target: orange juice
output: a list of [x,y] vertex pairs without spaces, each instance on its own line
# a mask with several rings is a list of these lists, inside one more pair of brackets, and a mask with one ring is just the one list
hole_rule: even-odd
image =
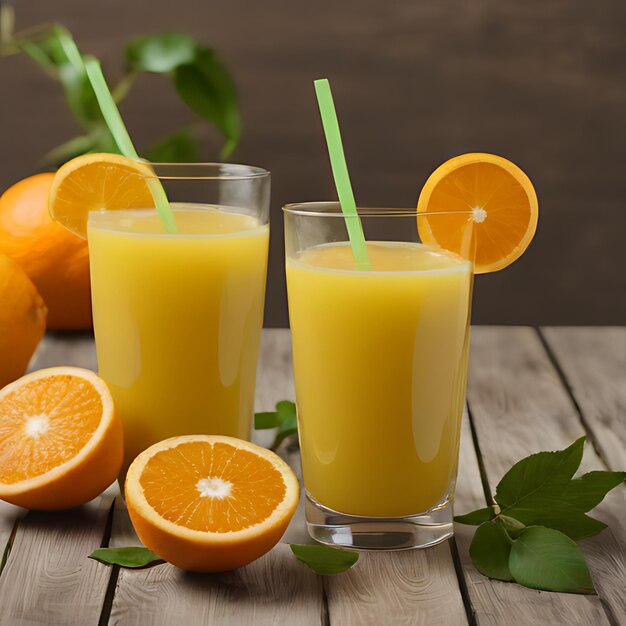
[[367,242],[372,271],[356,271],[349,243],[322,244],[308,249],[287,260],[287,275],[300,439],[304,480],[309,495],[324,506],[345,514],[375,517],[400,517],[424,512],[445,501],[455,481],[458,453],[460,423],[465,393],[472,277],[471,264],[458,256],[411,243]]
[[90,213],[88,232],[94,316],[99,372],[108,384],[124,423],[126,468],[138,453],[154,443],[171,436],[190,434],[227,435],[249,439],[253,410],[257,357],[262,324],[269,230],[254,217],[222,207],[172,204],[179,234],[165,234],[157,214],[151,210]]

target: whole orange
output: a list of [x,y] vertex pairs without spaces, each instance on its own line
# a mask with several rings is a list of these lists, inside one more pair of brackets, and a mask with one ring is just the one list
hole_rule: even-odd
[[42,299],[35,286],[20,266],[8,257],[0,255],[0,388],[22,376],[45,330],[46,320],[46,308]]
[[48,212],[48,194],[54,174],[44,173],[29,177],[13,185],[0,196],[0,253],[9,256],[21,266],[35,284],[42,296],[48,309],[48,327],[52,329],[83,329],[92,327],[88,254],[87,242],[81,239],[52,220]]

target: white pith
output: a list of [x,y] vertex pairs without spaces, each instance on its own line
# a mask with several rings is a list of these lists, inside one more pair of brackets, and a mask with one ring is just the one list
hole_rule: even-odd
[[477,223],[480,223],[484,222],[487,217],[487,213],[485,209],[481,207],[476,207],[472,209],[473,216],[473,220]]
[[230,496],[232,488],[232,483],[224,480],[218,477],[214,478],[209,477],[201,479],[196,483],[196,487],[201,497],[208,497],[213,499],[222,500]]
[[34,415],[27,418],[25,422],[24,427],[27,436],[33,439],[37,440],[48,432],[50,424],[50,421],[47,415],[43,414],[39,415]]

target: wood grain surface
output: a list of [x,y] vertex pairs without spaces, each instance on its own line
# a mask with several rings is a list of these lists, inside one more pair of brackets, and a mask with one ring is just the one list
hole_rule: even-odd
[[[418,193],[430,173],[446,159],[467,152],[484,151],[503,155],[523,167],[537,188],[541,213],[539,230],[529,251],[511,269],[477,280],[474,318],[477,323],[558,324],[623,324],[626,317],[626,293],[620,268],[626,213],[621,206],[626,195],[626,125],[623,120],[626,97],[626,3],[616,0],[577,1],[461,0],[319,0],[315,2],[228,0],[176,0],[175,11],[167,0],[41,1],[16,0],[17,29],[55,20],[68,25],[83,50],[100,56],[112,84],[122,75],[124,43],[135,36],[166,31],[186,31],[216,49],[234,73],[241,101],[244,137],[232,160],[264,166],[272,172],[272,229],[266,325],[287,326],[281,208],[287,202],[336,199],[311,81],[327,75],[332,83],[356,199],[362,206],[416,206]],[[70,116],[60,88],[27,58],[11,57],[0,60],[2,95],[0,99],[0,189],[36,171],[45,152],[81,132]],[[180,102],[166,76],[142,75],[121,110],[138,150],[198,119]],[[204,160],[218,159],[219,137],[209,129],[202,134]]]
[[611,470],[626,470],[626,327],[606,327],[601,328],[546,328],[541,331],[554,355],[580,409],[596,448]]
[[[479,449],[492,492],[502,475],[520,458],[541,450],[564,448],[585,432],[573,404],[550,361],[535,330],[528,328],[477,327],[473,329],[470,357],[470,376],[468,394],[470,412],[478,437]],[[623,549],[609,528],[597,540],[585,543],[584,551],[600,596],[575,596],[571,594],[548,594],[527,590],[528,608],[536,616],[525,623],[608,623],[605,606],[613,620],[625,620],[623,590],[626,586],[626,563],[623,558]],[[604,463],[587,444],[583,464],[584,469],[604,469]],[[619,494],[610,494],[611,507],[619,501]],[[542,598],[548,597],[547,607],[542,605]]]
[[105,494],[90,503],[79,508],[56,513],[42,513],[30,512],[20,521],[7,562],[0,577],[0,624],[8,626],[35,625],[83,626],[87,624],[97,624],[100,617],[111,570],[87,558],[88,554],[102,545],[113,498],[111,494]]
[[[624,518],[626,514],[623,489],[614,491],[594,512],[612,528],[581,543],[600,596],[585,596],[539,592],[484,578],[472,567],[467,551],[473,528],[456,524],[456,549],[447,542],[429,550],[383,554],[363,554],[357,566],[339,577],[318,577],[294,559],[286,542],[308,542],[301,508],[280,545],[253,565],[228,574],[190,575],[166,564],[147,570],[134,571],[108,567],[86,558],[90,551],[108,541],[107,521],[115,489],[110,489],[101,497],[80,509],[56,514],[29,513],[19,522],[4,570],[0,574],[0,626],[28,624],[98,624],[170,624],[174,623],[362,625],[397,624],[464,624],[469,620],[481,625],[531,626],[547,624],[626,625],[623,591],[626,585]],[[529,328],[473,327],[468,405],[478,441],[480,457],[474,448],[469,420],[465,416],[455,508],[460,513],[485,504],[479,459],[491,492],[504,472],[518,459],[537,450],[562,448],[589,428],[596,438],[600,455],[587,445],[584,469],[615,467],[612,455],[620,450],[610,435],[623,418],[621,329],[550,329],[543,331],[553,356],[545,351],[537,331]],[[257,410],[269,410],[278,400],[294,398],[288,330],[264,331],[257,389]],[[95,353],[90,335],[49,335],[42,344],[32,368],[68,363],[95,368]],[[122,500],[117,498],[109,545],[136,545],[137,541]],[[5,547],[17,510],[3,505],[0,509],[0,550]],[[299,473],[298,451],[284,447],[280,452]],[[259,443],[270,443],[273,433],[266,432]],[[582,419],[566,388],[572,388]],[[556,359],[559,374],[550,358]]]

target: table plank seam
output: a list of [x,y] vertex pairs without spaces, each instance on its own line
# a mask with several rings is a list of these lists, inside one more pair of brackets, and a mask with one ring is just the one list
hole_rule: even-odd
[[457,578],[462,599],[468,623],[469,626],[478,626],[475,610],[472,603],[464,573],[456,541],[454,535],[448,541],[454,567]]
[[[110,569],[111,569],[99,619],[98,626],[106,626],[109,622],[110,616],[117,587],[120,566],[111,564]],[[103,535],[101,546],[103,548],[109,547],[113,526],[113,519],[115,512],[117,497],[121,497],[120,495],[113,499],[108,515],[107,521]]]
[[331,626],[330,618],[330,614],[326,584],[326,577],[322,576],[322,606],[321,611],[320,622],[321,626]]
[[[533,327],[559,380],[573,406],[589,442],[595,451],[605,470],[612,469],[608,456],[607,456],[590,423],[585,416],[584,412],[574,393],[574,389],[554,350],[550,344],[541,327]],[[603,595],[597,594],[611,626],[619,626],[620,621],[612,608]]]
[[474,419],[469,401],[466,398],[466,406],[472,439],[472,443],[476,454],[482,486],[485,498],[485,503],[488,507],[494,504],[493,493],[490,487],[488,476],[484,463]]
[[585,417],[581,407],[575,396],[572,386],[556,355],[540,327],[533,327],[547,355],[549,360],[555,371],[570,400],[574,407],[582,426],[588,440],[603,463],[605,469],[610,469],[609,463],[601,444],[598,440],[591,426]]
[[8,561],[15,538],[16,537],[21,518],[18,517],[15,521],[12,528],[9,538],[4,548],[2,555],[0,559],[0,577]]

